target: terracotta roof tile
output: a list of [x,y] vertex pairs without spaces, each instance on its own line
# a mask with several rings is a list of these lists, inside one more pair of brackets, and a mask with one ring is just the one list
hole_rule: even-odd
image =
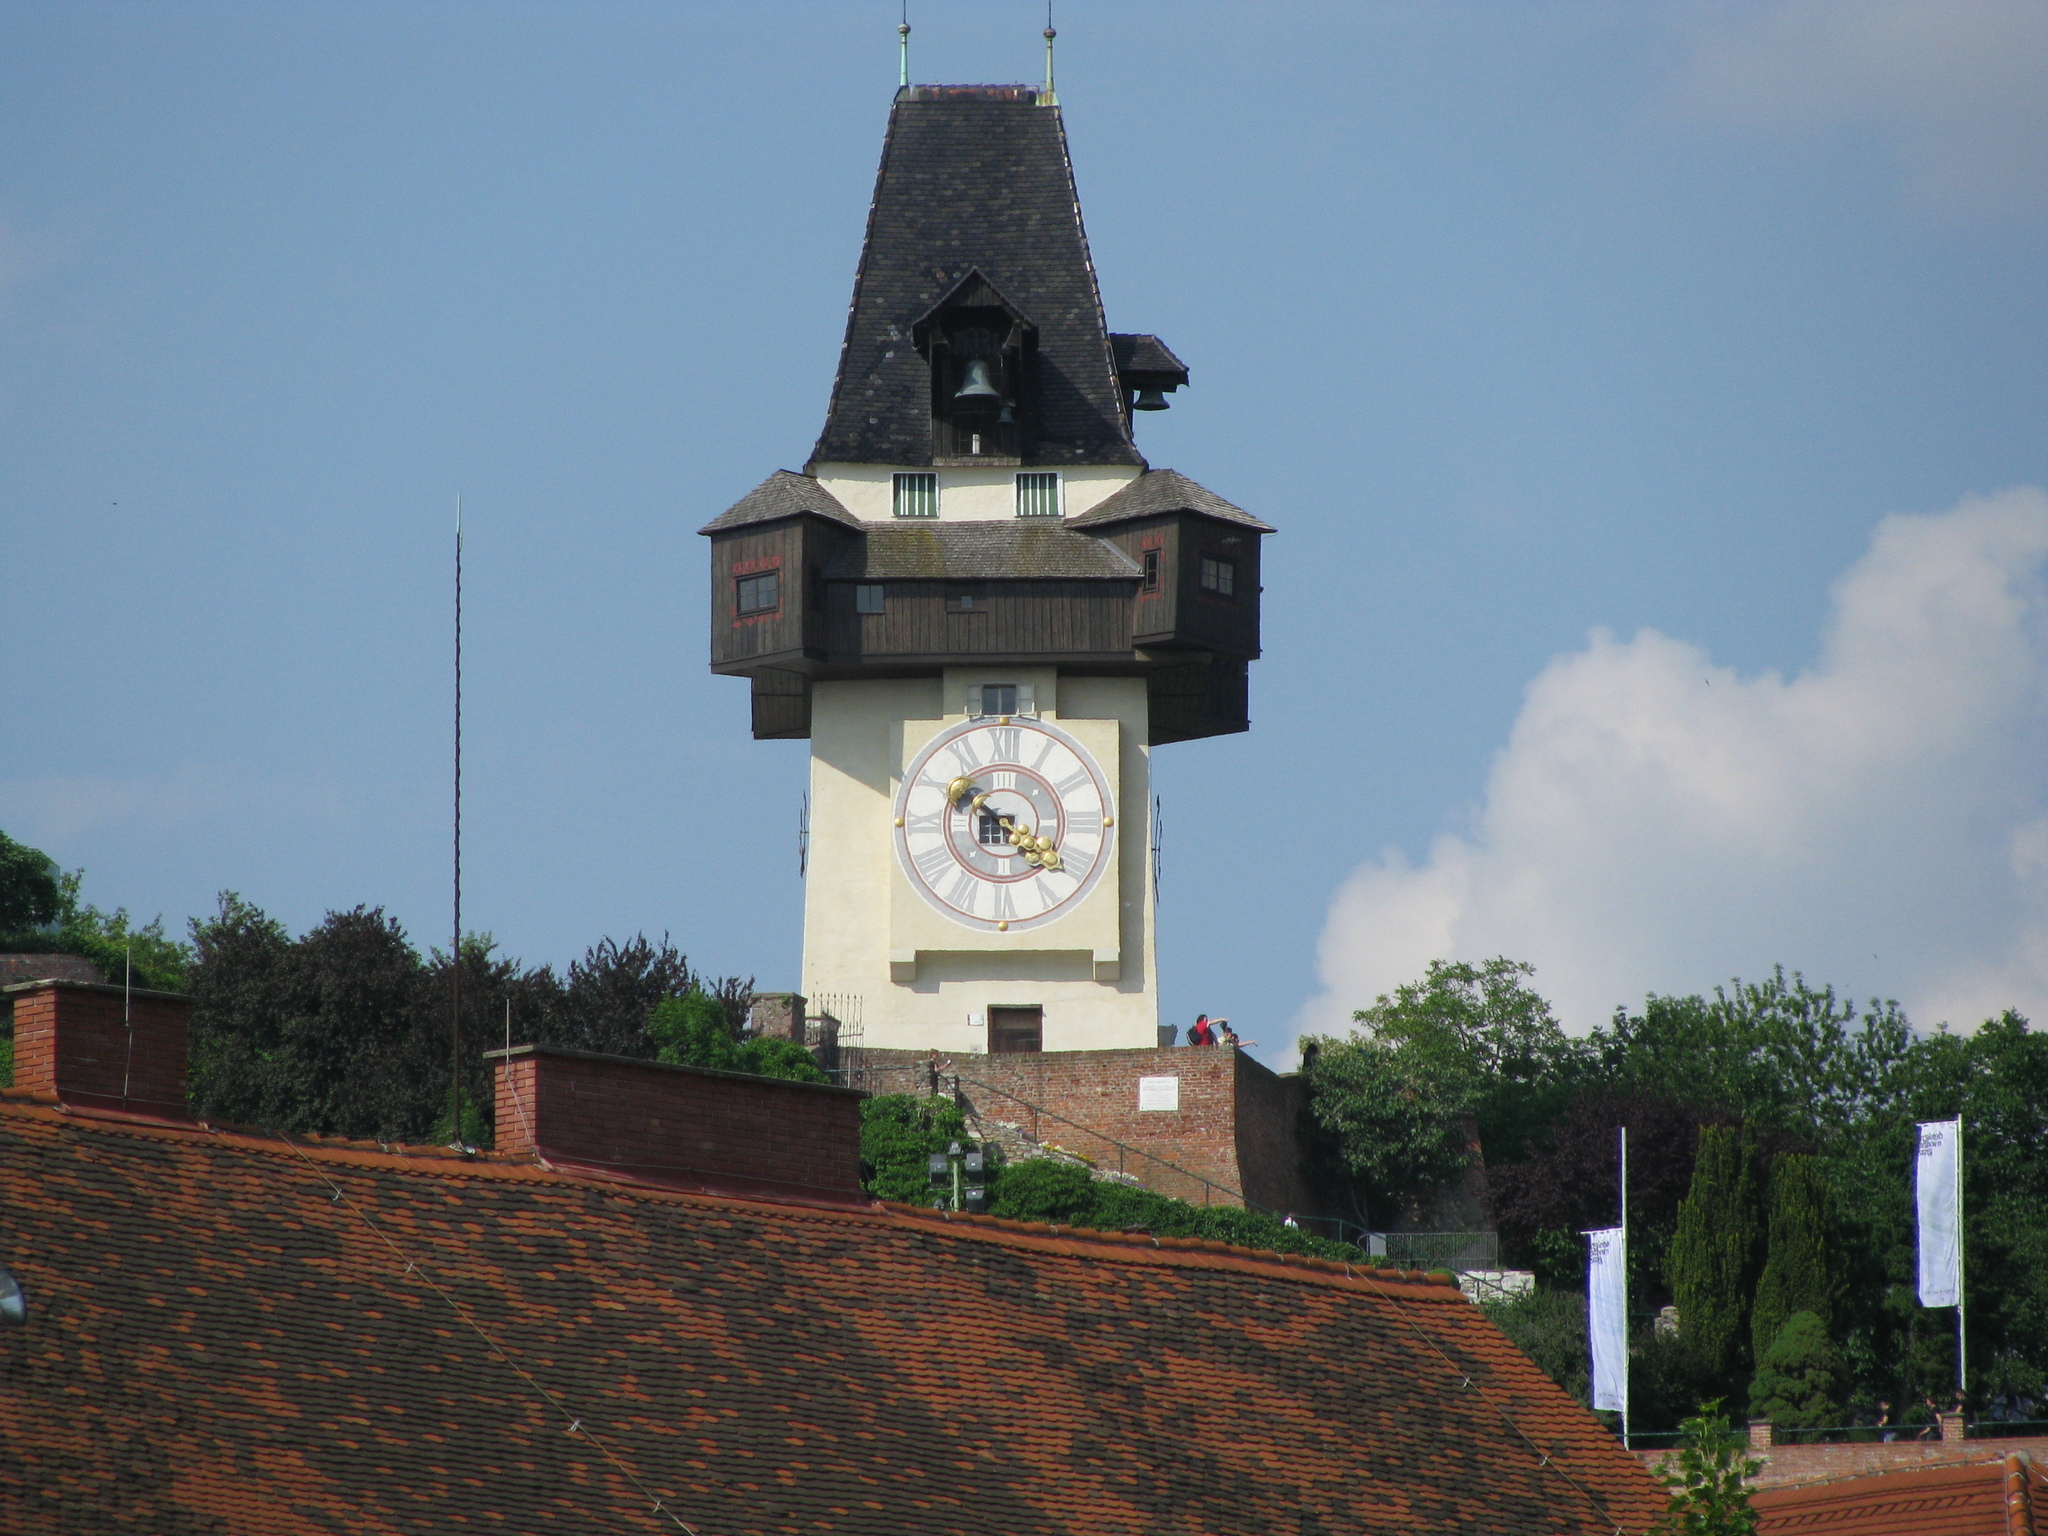
[[1752,1496],[1760,1536],[2031,1536],[2048,1530],[2048,1482],[2026,1453],[2014,1453],[1970,1465],[1908,1468],[1855,1478],[1763,1490]]
[[30,1325],[0,1336],[0,1529],[21,1534],[124,1527],[158,1533],[674,1531],[670,1514],[702,1533],[1141,1532],[1642,1532],[1664,1502],[1646,1473],[1450,1287],[1291,1256],[877,1206],[850,1210],[758,1204],[596,1181],[501,1158],[270,1137],[80,1114],[0,1096],[0,1258],[28,1288]]

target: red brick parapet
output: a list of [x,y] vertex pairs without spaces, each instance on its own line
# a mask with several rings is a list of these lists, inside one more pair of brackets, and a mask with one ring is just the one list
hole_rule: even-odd
[[499,1151],[535,1155],[551,1163],[671,1187],[742,1197],[850,1205],[870,1203],[860,1181],[860,1091],[537,1045],[485,1053],[494,1064],[496,1146]]
[[180,1119],[190,1118],[186,1095],[190,999],[179,995],[94,982],[47,978],[8,986],[0,991],[14,1006],[14,1087],[78,1106]]
[[[1754,1453],[1765,1465],[1749,1486],[1761,1489],[1849,1479],[1910,1468],[1995,1462],[2015,1452],[2035,1457],[2048,1456],[2048,1439],[2014,1437],[1994,1439],[1902,1440],[1794,1445],[1772,1444]],[[1676,1452],[1668,1447],[1635,1453],[1654,1474]]]
[[[1276,1074],[1241,1050],[1225,1047],[1142,1048],[959,1055],[942,1060],[942,1090],[949,1091],[956,1074],[976,1112],[992,1120],[1017,1124],[1033,1139],[1082,1155],[1101,1167],[1124,1172],[1158,1192],[1198,1204],[1238,1204],[1229,1190],[1268,1210],[1308,1214],[1314,1209],[1301,1172],[1302,1155],[1297,1133],[1302,1080]],[[864,1052],[871,1085],[884,1094],[928,1091],[931,1052],[873,1049]],[[1159,1077],[1175,1078],[1174,1110],[1140,1109],[1140,1080]],[[1111,1143],[1121,1143],[1151,1157],[1122,1156]],[[1185,1170],[1196,1178],[1176,1175],[1161,1163]],[[1047,1112],[1034,1120],[1028,1105]]]

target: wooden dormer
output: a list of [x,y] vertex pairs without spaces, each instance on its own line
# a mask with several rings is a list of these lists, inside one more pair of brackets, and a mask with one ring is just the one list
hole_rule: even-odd
[[977,269],[971,269],[940,301],[912,324],[912,341],[929,366],[932,458],[934,465],[1018,465],[1026,461],[1035,442],[1037,326]]

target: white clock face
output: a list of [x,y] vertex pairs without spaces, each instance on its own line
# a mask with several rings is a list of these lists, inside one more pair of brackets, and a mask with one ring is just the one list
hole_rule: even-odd
[[1081,744],[1052,725],[1028,718],[975,719],[938,733],[907,769],[896,796],[896,858],[913,888],[933,908],[963,926],[983,931],[1013,932],[1042,926],[1067,914],[1093,890],[1114,852],[1114,799],[1108,777]]

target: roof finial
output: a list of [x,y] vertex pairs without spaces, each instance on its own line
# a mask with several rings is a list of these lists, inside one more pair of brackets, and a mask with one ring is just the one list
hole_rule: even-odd
[[1054,71],[1054,40],[1057,35],[1053,25],[1051,0],[1047,0],[1047,22],[1044,34],[1046,49],[1045,76],[1044,86],[1039,99],[1039,105],[1056,106],[1058,102],[1055,90]]
[[899,87],[907,87],[910,82],[908,63],[908,40],[911,30],[907,17],[907,0],[903,1],[902,18],[898,27],[901,54]]

